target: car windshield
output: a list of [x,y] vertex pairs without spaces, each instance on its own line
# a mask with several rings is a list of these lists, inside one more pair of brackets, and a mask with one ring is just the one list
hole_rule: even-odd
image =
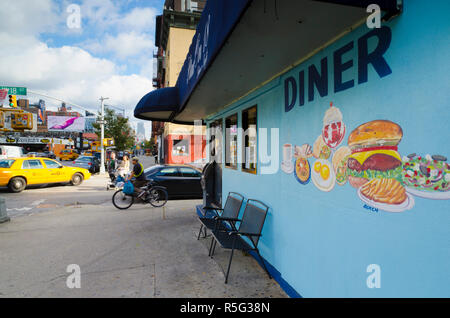
[[10,168],[15,161],[16,160],[0,160],[0,168]]
[[91,159],[93,158],[89,157],[83,156],[85,157],[80,157],[77,159],[75,160],[78,161],[89,162],[93,160]]

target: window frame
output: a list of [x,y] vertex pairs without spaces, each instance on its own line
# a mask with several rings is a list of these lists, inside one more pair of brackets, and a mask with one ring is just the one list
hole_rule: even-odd
[[[242,171],[248,173],[256,175],[258,170],[258,108],[256,104],[252,106],[247,108],[242,111],[242,136],[241,140],[242,156]],[[249,136],[245,135],[245,131],[249,128],[250,124],[248,122],[248,115],[247,118],[247,122],[245,122],[246,118],[246,114],[254,110],[256,115],[255,121],[256,139],[255,151],[256,155],[256,161],[254,164],[254,168],[246,168],[246,148],[249,144]]]
[[[180,171],[177,167],[166,167],[158,171],[158,172],[155,176],[155,177],[172,178],[178,178],[182,176],[182,175]],[[174,169],[176,171],[178,175],[161,175],[161,174],[164,170],[168,170],[170,169]]]
[[[22,169],[27,169],[32,170],[43,169],[45,168],[43,162],[39,159],[26,159],[28,160],[24,160],[22,164]],[[40,163],[40,167],[39,168],[33,167],[30,165],[31,160],[32,161],[36,161]],[[23,168],[25,162],[27,162],[28,166],[28,168]]]
[[[190,152],[190,139],[184,138],[178,138],[172,140],[172,156],[179,157],[188,157],[191,155]],[[182,154],[178,154],[176,150],[177,145],[181,143],[181,146],[179,147],[183,147],[183,145],[186,149],[186,152]]]
[[[61,169],[62,165],[56,161],[49,159],[43,159],[43,161],[45,165],[46,168],[49,169]],[[58,165],[58,167],[54,167],[54,168],[48,166],[47,163],[48,162],[50,162]]]
[[[180,173],[183,178],[201,178],[201,173],[193,168],[187,167],[179,167],[178,169]],[[192,175],[188,176],[184,175],[183,170],[184,169],[189,170],[196,174],[194,175],[196,176]]]
[[[225,118],[225,167],[230,169],[237,170],[238,168],[238,154],[239,142],[238,133],[239,129],[238,125],[238,121],[239,117],[237,112]],[[230,146],[230,139],[231,135],[229,129],[233,125],[228,123],[235,119],[236,132],[235,136],[236,140],[235,158],[235,162],[233,165],[229,159],[231,159]]]

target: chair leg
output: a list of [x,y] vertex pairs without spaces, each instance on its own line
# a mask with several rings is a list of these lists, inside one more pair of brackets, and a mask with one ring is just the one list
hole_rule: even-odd
[[202,238],[207,238],[207,227],[204,227],[204,237]]
[[263,265],[263,267],[268,275],[269,279],[272,279],[272,277],[269,272],[265,264],[264,260],[261,256],[258,249],[256,249],[257,254],[261,261]]
[[214,240],[210,256],[212,258],[214,255],[217,244],[217,242],[218,241]]
[[215,242],[215,238],[213,237],[212,236],[211,244],[209,249],[209,253],[208,256],[211,257],[211,254],[213,246]]
[[231,266],[233,256],[235,247],[235,241],[234,239],[232,249],[230,257],[227,271],[225,280],[225,284],[229,283],[228,282],[228,278]]
[[201,224],[201,225],[198,236],[197,240],[201,239],[200,238],[201,233],[203,228],[203,224]]

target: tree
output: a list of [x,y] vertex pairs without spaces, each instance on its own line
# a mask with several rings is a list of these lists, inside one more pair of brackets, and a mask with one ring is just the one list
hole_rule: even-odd
[[144,144],[144,148],[150,150],[150,152],[153,152],[155,145],[155,143],[154,138],[150,138],[150,140],[146,140]]
[[[105,107],[105,116],[104,120],[106,121],[104,130],[105,134],[105,138],[114,138],[116,149],[120,151],[131,149],[134,145],[134,140],[135,142],[133,131],[129,124],[129,119],[117,115],[112,109]],[[99,136],[101,135],[101,129],[99,124],[94,124],[95,133]]]

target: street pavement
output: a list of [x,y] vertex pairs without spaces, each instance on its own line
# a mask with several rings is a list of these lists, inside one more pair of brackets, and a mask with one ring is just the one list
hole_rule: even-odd
[[[114,208],[111,202],[112,191],[106,191],[107,177],[96,175],[78,187],[66,186],[27,190],[17,195],[1,191],[0,196],[5,197],[11,222],[0,224],[0,297],[132,297],[167,298],[182,297],[194,298],[201,297],[216,297],[220,298],[237,297],[287,297],[274,280],[270,280],[254,259],[241,253],[235,253],[228,286],[224,284],[224,274],[230,252],[218,247],[214,259],[208,257],[210,238],[197,240],[199,226],[194,207],[202,202],[198,200],[169,201],[165,208],[154,208],[149,205],[136,204],[126,211],[120,211]],[[79,266],[81,273],[81,288],[70,289],[66,283],[73,273],[67,267],[73,264]]]
[[[31,188],[27,188],[23,193],[10,193],[7,188],[0,189],[0,197],[5,197],[8,215],[11,219],[12,218],[44,212],[69,206],[86,205],[93,205],[102,204],[107,202],[111,202],[113,191],[106,191],[106,186],[109,180],[109,176],[101,176],[97,174],[92,176],[89,180],[85,180],[80,186],[76,187],[68,185],[35,186]],[[138,157],[146,169],[154,164],[154,157]]]

